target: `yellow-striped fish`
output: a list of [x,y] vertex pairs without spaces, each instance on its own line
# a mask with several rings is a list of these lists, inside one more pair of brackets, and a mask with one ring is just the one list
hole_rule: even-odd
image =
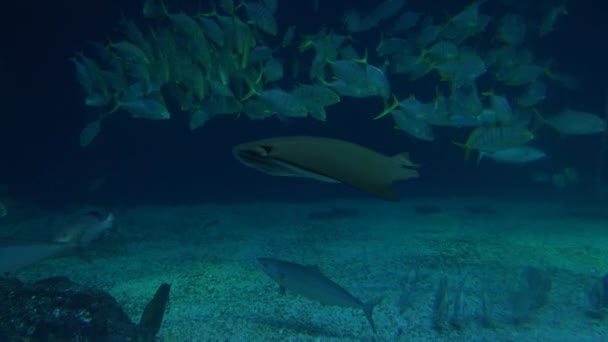
[[525,127],[516,125],[512,126],[480,126],[473,130],[469,136],[465,144],[454,143],[465,150],[465,160],[468,160],[471,150],[490,153],[509,148],[522,146],[534,138],[534,134]]

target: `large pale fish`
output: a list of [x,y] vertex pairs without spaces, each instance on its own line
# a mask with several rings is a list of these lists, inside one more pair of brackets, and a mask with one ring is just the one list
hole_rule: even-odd
[[114,216],[111,212],[105,216],[96,211],[92,210],[81,214],[77,214],[62,226],[62,228],[55,233],[51,241],[5,246],[0,246],[0,273],[14,272],[19,269],[42,261],[77,249],[86,247],[96,240],[113,227],[114,220]]
[[322,304],[353,308],[363,310],[372,329],[375,334],[376,330],[372,315],[373,307],[381,301],[375,300],[369,303],[363,303],[343,288],[328,278],[315,266],[307,266],[270,258],[258,258],[258,261],[261,265],[265,273],[278,283],[282,292],[288,290],[313,300],[318,301]]
[[411,162],[407,153],[398,154],[392,157],[383,155],[368,148],[345,141],[330,138],[309,136],[284,136],[250,142],[238,145],[233,148],[233,154],[241,163],[271,175],[280,176],[306,177],[328,182],[338,182],[343,183],[370,194],[386,200],[396,201],[400,198],[389,187],[395,181],[418,177],[417,165]]
[[19,269],[39,262],[46,259],[50,258],[67,251],[70,248],[64,244],[50,243],[40,243],[38,244],[34,244],[20,245],[0,247],[0,275],[7,273],[11,273]]
[[600,133],[606,131],[606,121],[599,116],[595,114],[587,112],[570,110],[563,110],[562,112],[545,120],[546,124],[553,128],[560,133],[566,135],[583,135]]
[[107,231],[112,230],[115,218],[111,212],[105,215],[96,210],[90,210],[85,212],[76,214],[68,219],[62,227],[62,228],[55,232],[53,238],[53,242],[80,247],[86,247],[92,242],[102,237]]

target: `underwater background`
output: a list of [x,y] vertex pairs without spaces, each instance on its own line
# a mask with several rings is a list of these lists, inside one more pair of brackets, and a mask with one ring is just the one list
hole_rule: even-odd
[[[495,33],[505,13],[517,13],[528,25],[523,49],[532,51],[534,64],[548,67],[538,78],[547,84],[546,96],[523,115],[533,136],[532,145],[547,155],[538,160],[501,163],[487,157],[477,162],[477,147],[466,160],[463,148],[475,128],[495,125],[484,122],[474,126],[433,125],[433,141],[417,138],[397,128],[391,115],[374,120],[391,102],[394,93],[401,102],[412,94],[422,101],[434,101],[439,87],[448,97],[450,80],[434,70],[419,79],[391,72],[377,48],[398,15],[394,13],[373,28],[351,33],[343,19],[349,10],[370,13],[381,1],[279,1],[275,16],[279,33],[267,41],[288,75],[294,63],[309,64],[315,53],[297,47],[309,37],[326,37],[332,34],[349,35],[360,56],[369,51],[368,63],[384,71],[391,87],[391,96],[340,96],[340,101],[325,108],[327,119],[275,116],[256,120],[244,114],[216,115],[196,129],[189,129],[190,114],[174,100],[167,100],[170,120],[135,119],[123,108],[103,120],[101,129],[91,142],[82,146],[82,128],[114,106],[88,106],[73,60],[81,50],[90,56],[88,42],[108,43],[124,39],[121,23],[125,18],[142,28],[154,25],[155,18],[144,18],[142,1],[27,1],[4,3],[0,21],[2,100],[0,115],[0,201],[7,211],[0,219],[6,233],[22,230],[28,239],[47,229],[38,219],[55,216],[54,229],[61,229],[63,217],[80,207],[95,206],[115,214],[119,235],[85,246],[94,259],[92,266],[75,255],[50,258],[12,273],[27,282],[60,274],[112,293],[136,322],[146,299],[160,282],[170,282],[176,298],[158,337],[165,341],[398,340],[607,341],[608,331],[604,314],[599,320],[584,313],[590,310],[606,312],[608,303],[589,304],[588,289],[608,272],[608,176],[605,119],[608,115],[608,4],[595,1],[523,1],[513,0],[461,1],[404,1],[398,12],[414,11],[440,25],[475,3],[491,19],[487,27],[458,43],[486,55],[501,39]],[[274,177],[244,166],[232,153],[234,145],[265,138],[308,134],[354,142],[388,156],[407,151],[421,176],[392,185],[402,201],[388,203],[342,184],[330,184],[302,178]],[[380,296],[385,298],[376,310],[378,333],[374,338],[359,312],[337,309],[325,317],[297,316],[298,304],[281,298],[253,261],[260,256],[319,266],[329,278],[367,300]],[[505,277],[536,272],[553,275],[552,293],[535,320],[511,311],[512,298],[496,300],[496,324],[466,323],[438,329],[432,316],[437,284],[447,274],[451,285],[467,282],[459,291],[471,299],[466,320],[477,321],[483,283],[497,286],[491,292],[518,292],[518,281],[504,282]],[[579,134],[569,134],[565,127],[550,127],[542,122],[565,110],[594,115],[604,126]],[[208,267],[220,289],[242,284],[242,299],[228,292],[213,297],[205,286],[192,290],[201,279],[183,279]],[[476,81],[485,108],[493,91],[502,92],[513,105],[513,92],[484,71]],[[243,300],[234,313],[227,309],[217,316],[178,310],[202,299],[225,309],[228,301]],[[165,0],[169,13],[211,12],[211,1]],[[290,89],[304,83],[318,84],[305,67],[299,76],[267,83],[266,88]],[[421,299],[413,307],[399,302],[414,267]],[[562,5],[568,12],[558,15],[551,31],[538,38],[536,31],[546,15]],[[281,47],[281,36],[290,25],[297,27],[290,47]],[[127,275],[116,275],[117,270],[140,270],[132,288]],[[268,309],[251,320],[246,310],[260,310],[254,302]],[[422,18],[406,36],[417,40]],[[313,302],[306,312],[320,312],[327,309]],[[563,72],[569,83],[557,79],[556,72]],[[293,308],[288,315],[273,306]],[[335,77],[326,64],[327,82]],[[249,14],[240,8],[240,19]],[[180,317],[186,312],[197,319]],[[146,273],[147,261],[154,266]]]
[[[2,58],[3,96],[2,134],[3,158],[2,179],[11,184],[13,195],[52,202],[84,199],[89,182],[99,177],[111,179],[91,200],[120,201],[183,201],[226,200],[267,197],[293,200],[360,195],[342,187],[309,186],[305,183],[267,177],[248,171],[234,161],[230,151],[235,144],[268,136],[302,134],[331,136],[357,142],[388,154],[409,150],[417,163],[424,165],[421,180],[403,185],[409,194],[478,193],[495,193],[499,191],[529,190],[531,195],[552,192],[547,186],[529,188],[528,176],[531,169],[483,163],[479,167],[463,162],[463,152],[450,141],[464,141],[469,131],[452,129],[439,133],[435,143],[426,143],[394,130],[391,120],[369,120],[383,109],[379,98],[343,98],[340,104],[328,108],[327,122],[312,120],[292,120],[287,124],[274,120],[239,120],[232,116],[219,116],[192,133],[187,133],[187,116],[181,112],[169,121],[128,120],[125,115],[116,117],[105,125],[98,141],[85,149],[79,146],[78,137],[84,125],[95,114],[83,104],[83,97],[74,68],[69,59],[89,41],[101,41],[118,34],[121,16],[144,22],[140,3],[106,2],[87,3],[60,1],[55,3],[21,2],[7,5],[2,33],[5,46]],[[572,73],[582,84],[577,91],[550,90],[547,100],[555,110],[570,106],[601,114],[604,104],[607,48],[604,42],[607,29],[601,5],[594,1],[568,3],[568,14],[560,18],[555,32],[535,42],[534,49],[538,55],[555,60],[560,69]],[[534,167],[547,170],[571,165],[577,167],[585,179],[590,180],[595,172],[600,135],[563,139],[554,132],[543,131],[537,139],[551,157]],[[322,5],[316,14],[305,1],[279,7],[276,16],[280,26],[296,25],[303,33],[315,33],[321,26],[341,30],[341,16],[346,9],[369,8],[375,3],[333,1]],[[434,2],[430,4],[411,2],[406,6],[442,18],[461,9],[467,2]],[[419,81],[426,89],[414,92],[404,79],[391,86],[405,89],[403,97],[410,93],[432,95],[435,79]],[[372,50],[378,42],[379,32],[364,35]],[[176,9],[194,6],[185,2],[172,4]],[[366,40],[359,45],[366,47]]]

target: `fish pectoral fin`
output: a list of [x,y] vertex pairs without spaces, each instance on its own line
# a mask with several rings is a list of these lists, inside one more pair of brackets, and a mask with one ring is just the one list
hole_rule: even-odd
[[412,162],[411,162],[409,153],[407,152],[403,152],[393,156],[393,159],[401,166],[409,168],[412,168],[416,169],[420,167],[421,166]]
[[[398,167],[394,174],[392,176],[391,182],[397,180],[403,180],[411,178],[415,178],[419,176],[417,169],[421,166],[414,163],[409,159],[409,155],[407,152],[403,152],[396,155],[392,157],[393,161]],[[384,185],[388,186],[389,184]]]
[[285,287],[281,286],[279,286],[279,293],[282,295],[284,295],[286,291]]

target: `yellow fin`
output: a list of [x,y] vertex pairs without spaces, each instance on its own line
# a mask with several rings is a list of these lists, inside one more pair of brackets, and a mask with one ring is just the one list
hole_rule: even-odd
[[533,108],[534,113],[533,114],[532,119],[530,123],[530,132],[532,133],[538,130],[545,124],[545,120],[541,113],[535,108]]
[[452,143],[457,146],[461,148],[465,151],[465,156],[464,160],[467,162],[470,157],[471,148],[468,145],[456,142],[453,141]]
[[246,82],[249,88],[249,89],[248,93],[239,100],[240,102],[244,102],[258,93],[257,88],[256,90],[256,85],[259,85],[262,79],[263,73],[264,73],[264,69],[262,68],[258,76],[255,81],[252,82],[252,81],[247,78],[245,78],[245,82]]
[[400,103],[396,96],[396,95],[393,94],[393,103],[389,105],[385,99],[384,108],[382,112],[372,119],[376,120],[381,118],[389,114],[398,107],[399,107]]
[[367,64],[368,55],[368,51],[366,47],[364,51],[364,56],[362,58],[358,58],[352,59],[352,61],[363,64]]

